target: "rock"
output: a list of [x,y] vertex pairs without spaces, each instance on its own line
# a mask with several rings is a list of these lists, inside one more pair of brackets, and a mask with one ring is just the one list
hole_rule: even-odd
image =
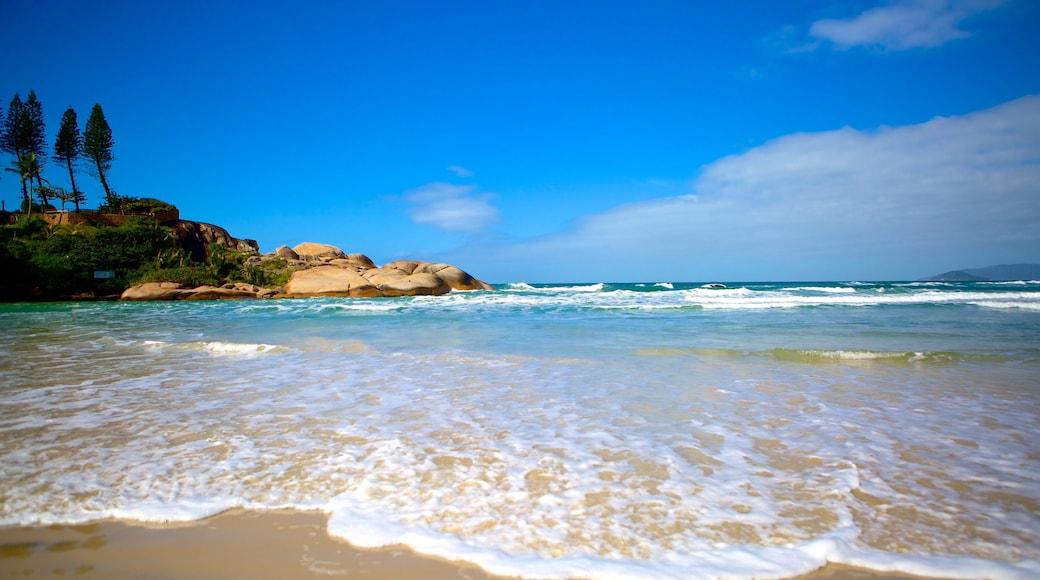
[[224,228],[206,223],[183,220],[177,220],[166,224],[174,230],[174,247],[186,249],[195,261],[203,261],[208,257],[210,244],[217,244],[238,251],[251,254],[259,254],[259,247],[256,241],[238,239],[231,236]]
[[357,264],[364,269],[376,268],[376,266],[372,260],[364,254],[358,253],[354,253],[346,256],[346,259]]
[[283,258],[289,260],[299,260],[300,258],[299,254],[292,249],[284,245],[276,249],[275,256]]
[[146,283],[131,287],[124,291],[120,297],[120,300],[132,301],[145,300],[172,300],[177,299],[178,295],[185,289],[184,285],[178,283],[164,282],[158,283]]
[[315,296],[389,297],[423,295],[442,295],[454,290],[494,290],[491,286],[450,265],[408,260],[395,261],[377,269],[369,258],[361,254],[352,254],[341,258],[330,259],[329,263],[294,272],[285,290],[287,295],[296,297]]
[[234,299],[257,298],[257,292],[235,288],[230,288],[207,286],[201,286],[196,288],[184,291],[176,298],[182,300],[207,300]]
[[407,260],[400,260],[386,264],[385,268],[396,268],[411,273],[422,272],[433,274],[445,281],[453,290],[494,290],[493,286],[482,281],[476,279],[467,273],[456,267],[446,264],[413,261]]
[[346,255],[338,248],[332,245],[308,242],[304,242],[292,249],[297,253],[299,257],[305,259],[309,258],[313,259],[326,258],[334,259],[337,258],[346,258]]
[[304,270],[295,271],[284,289],[286,294],[294,297],[323,296],[382,297],[382,293],[367,279],[355,271],[334,266],[323,265]]
[[202,300],[260,298],[261,292],[266,296],[277,294],[276,291],[262,289],[254,285],[241,283],[233,284],[227,284],[221,287],[205,286],[190,288],[178,283],[163,282],[159,283],[146,283],[131,287],[122,293],[119,300],[130,301],[159,300]]
[[364,271],[362,275],[379,289],[382,295],[388,297],[422,295],[442,295],[450,292],[451,288],[441,278],[429,273],[416,273],[412,274],[396,269],[381,268]]
[[[204,286],[190,288],[174,283],[146,283],[127,289],[121,296],[121,300],[203,300],[253,298],[330,296],[368,297],[429,296],[443,295],[455,290],[495,290],[492,286],[474,278],[467,273],[451,265],[411,260],[398,260],[377,268],[368,256],[359,253],[347,254],[333,245],[305,242],[293,248],[282,246],[273,255],[284,259],[288,267],[282,271],[294,271],[285,288],[267,289],[245,283],[227,283],[220,287]],[[176,225],[181,231],[192,232],[191,239],[197,234],[202,242],[228,244],[242,242],[229,237],[224,229],[197,222],[179,221]],[[257,250],[254,262],[246,262],[262,266],[262,261]]]

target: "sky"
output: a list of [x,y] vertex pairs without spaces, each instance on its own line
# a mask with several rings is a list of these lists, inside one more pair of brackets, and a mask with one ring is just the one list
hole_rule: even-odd
[[[119,194],[162,199],[179,207],[182,218],[220,225],[237,237],[257,240],[263,253],[311,240],[366,254],[379,264],[404,258],[451,263],[491,283],[825,280],[910,280],[958,269],[1040,261],[1040,4],[1034,0],[544,1],[272,1],[41,1],[0,3],[0,107],[34,89],[42,104],[51,145],[66,107],[75,108],[82,129],[94,103],[101,103],[116,144],[109,182]],[[21,202],[19,180],[11,172],[0,175],[0,197],[10,210]],[[103,200],[103,188],[83,167],[76,179],[91,208]],[[52,184],[69,187],[65,169],[52,160],[43,171]]]

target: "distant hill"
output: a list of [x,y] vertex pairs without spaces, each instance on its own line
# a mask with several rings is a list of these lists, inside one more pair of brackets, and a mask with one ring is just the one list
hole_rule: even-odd
[[926,278],[925,281],[1005,281],[1028,280],[1040,280],[1040,264],[1015,264],[1013,265],[999,265],[982,268],[958,270],[952,271]]

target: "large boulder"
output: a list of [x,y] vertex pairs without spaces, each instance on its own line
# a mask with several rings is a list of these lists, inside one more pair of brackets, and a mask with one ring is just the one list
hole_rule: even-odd
[[294,272],[285,289],[286,294],[294,297],[317,296],[389,297],[423,295],[442,295],[454,290],[494,290],[491,286],[450,265],[408,260],[398,260],[377,269],[367,257],[360,254],[353,254],[340,258],[333,259],[321,265]]
[[432,274],[443,280],[452,290],[494,290],[493,286],[477,279],[458,268],[447,264],[435,263],[407,260],[399,260],[388,264],[383,268],[395,268],[410,273],[427,273]]
[[134,286],[125,290],[120,297],[121,300],[129,301],[152,300],[176,300],[186,287],[182,284],[167,282],[159,282],[155,283],[146,283]]
[[259,244],[253,240],[234,238],[224,228],[210,224],[185,220],[177,220],[164,223],[175,231],[173,242],[175,247],[182,248],[189,252],[193,260],[202,261],[208,257],[211,244],[216,244],[231,249],[249,254],[259,254]]
[[162,282],[138,284],[122,292],[120,299],[126,301],[165,300],[199,300],[240,299],[270,297],[274,295],[274,291],[243,283],[229,284],[222,287],[202,286],[191,288],[179,283]]
[[326,258],[333,259],[346,257],[343,251],[333,245],[309,242],[304,242],[292,248],[301,259],[319,259]]
[[336,266],[325,265],[294,272],[285,289],[286,294],[293,297],[326,296],[377,297],[383,295],[371,282],[352,269],[341,268]]
[[299,260],[300,256],[291,248],[287,246],[283,245],[275,250],[275,256],[285,259],[290,260]]
[[383,296],[443,295],[451,291],[450,287],[444,280],[430,273],[408,273],[401,270],[389,268],[369,269],[361,274],[377,288]]

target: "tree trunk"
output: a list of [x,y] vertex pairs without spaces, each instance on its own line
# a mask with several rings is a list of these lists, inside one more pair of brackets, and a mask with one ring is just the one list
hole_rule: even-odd
[[[72,162],[71,158],[66,158],[68,170],[69,172],[72,191],[74,197],[75,209],[76,213],[80,212],[79,202],[79,198],[74,178],[74,172],[72,166]],[[63,211],[64,209],[64,202],[63,204]]]
[[31,178],[28,179],[24,178],[22,180],[22,189],[23,197],[25,201],[27,210],[27,215],[31,215],[32,201],[27,189],[26,181],[29,181],[31,185]]
[[99,178],[105,191],[106,195],[106,199],[107,203],[111,206],[115,200],[112,197],[111,191],[107,183],[104,170],[102,167],[100,162],[96,162]]

